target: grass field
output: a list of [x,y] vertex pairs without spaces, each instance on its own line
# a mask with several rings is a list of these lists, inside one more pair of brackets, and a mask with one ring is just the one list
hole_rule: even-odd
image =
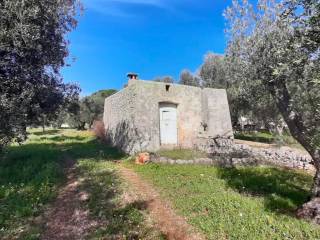
[[[89,239],[162,239],[162,235],[145,222],[147,212],[136,202],[129,204],[124,204],[122,200],[122,194],[128,189],[126,183],[118,176],[116,164],[112,160],[127,159],[125,155],[101,143],[89,132],[79,132],[71,130],[49,130],[44,133],[40,131],[32,130],[28,142],[20,146],[12,145],[5,155],[1,156],[0,167],[0,239],[21,239],[25,240],[38,239],[43,231],[44,222],[41,217],[49,204],[54,201],[58,190],[64,185],[66,178],[64,170],[68,158],[74,160],[79,179],[82,179],[80,189],[89,193],[90,197],[83,207],[89,210],[91,217],[102,223],[90,234]],[[132,168],[158,188],[163,197],[171,201],[177,212],[185,216],[194,227],[204,233],[210,239],[320,239],[320,227],[295,218],[294,213],[295,209],[307,199],[312,177],[305,173],[264,167],[228,169],[200,166],[171,166],[151,164],[144,166],[136,166],[126,161],[125,166]],[[182,151],[185,157],[195,157],[193,152]],[[174,154],[170,151],[162,154]]]
[[295,218],[294,213],[295,209],[307,199],[312,177],[304,173],[265,167],[228,169],[200,166],[172,166],[151,164],[144,166],[137,166],[128,164],[128,166],[134,168],[137,172],[156,186],[164,197],[170,200],[178,211],[187,218],[189,222],[204,233],[210,239],[320,239],[320,227]]
[[98,227],[91,235],[89,239],[97,239],[103,235],[107,240],[118,235],[118,239],[126,239],[135,237],[146,239],[146,235],[157,236],[151,229],[143,225],[144,215],[143,211],[136,205],[123,206],[120,201],[121,194],[125,190],[125,186],[117,176],[114,163],[109,160],[123,159],[125,156],[113,148],[109,148],[99,142],[88,132],[79,132],[71,130],[49,130],[44,133],[40,131],[32,130],[28,142],[21,146],[11,146],[5,156],[1,156],[0,167],[0,239],[21,239],[26,240],[39,239],[44,224],[41,220],[41,216],[47,205],[55,199],[58,190],[65,182],[64,168],[67,158],[71,158],[75,161],[79,175],[84,181],[81,187],[92,196],[85,207],[89,209],[91,216],[101,222],[109,223]]
[[269,133],[263,132],[252,133],[238,132],[240,133],[235,133],[234,135],[236,139],[251,141],[266,143],[275,143],[276,139],[276,137]]

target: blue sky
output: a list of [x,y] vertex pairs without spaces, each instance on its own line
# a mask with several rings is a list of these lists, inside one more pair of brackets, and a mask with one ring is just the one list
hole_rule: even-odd
[[225,8],[231,4],[231,0],[83,0],[85,11],[79,19],[79,26],[68,37],[71,42],[70,47],[70,59],[75,58],[70,67],[63,69],[62,74],[67,82],[78,82],[82,89],[82,95],[87,95],[101,89],[121,89],[126,82],[126,73],[131,71],[139,73],[141,79],[149,80],[159,76],[171,75],[177,80],[182,69],[196,70],[202,62],[205,54],[210,51],[223,54],[225,47],[225,40],[224,31],[225,23],[222,15]]

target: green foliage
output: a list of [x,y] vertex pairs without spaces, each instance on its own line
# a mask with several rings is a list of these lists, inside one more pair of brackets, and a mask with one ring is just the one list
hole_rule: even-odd
[[91,95],[91,98],[96,99],[98,100],[96,101],[101,101],[101,99],[104,103],[105,98],[106,98],[116,93],[118,91],[113,89],[108,89],[106,90],[100,90],[96,92]]
[[298,149],[305,150],[290,134],[286,133],[285,133],[281,135],[277,134],[273,134],[269,132],[256,132],[252,133],[248,132],[235,132],[234,135],[235,139],[250,141],[257,142],[272,144],[276,145],[279,147],[283,146],[287,146]]
[[37,123],[44,118],[53,118],[58,109],[70,98],[77,97],[79,91],[78,87],[72,84],[64,84],[59,73],[60,68],[65,66],[65,58],[68,54],[68,41],[64,38],[66,34],[76,27],[76,21],[75,16],[78,4],[76,0],[64,1],[57,0],[49,1],[27,0],[23,1],[17,0],[1,0],[0,5],[0,111],[0,150],[12,141],[21,142],[25,140],[26,134],[26,125],[33,123]]
[[192,160],[198,158],[203,158],[207,157],[207,154],[203,152],[194,150],[186,149],[181,149],[165,150],[165,149],[157,152],[156,154],[162,157],[164,157],[176,160],[180,159],[183,160]]
[[[287,1],[261,0],[255,7],[247,1],[234,1],[232,6],[226,10],[225,15],[228,22],[228,34],[229,40],[227,52],[227,58],[230,68],[229,73],[233,81],[241,86],[248,94],[249,103],[259,102],[264,99],[263,110],[269,101],[264,101],[272,97],[274,105],[270,108],[270,112],[280,112],[289,129],[291,134],[312,156],[315,162],[320,161],[319,154],[319,147],[315,143],[320,131],[320,107],[320,85],[316,82],[320,75],[319,41],[317,37],[319,33],[319,21],[319,2],[315,0],[309,1]],[[278,111],[273,111],[275,105]]]
[[260,93],[262,87],[255,87],[247,88],[239,81],[235,81],[235,73],[232,64],[229,63],[229,58],[223,55],[208,53],[204,59],[204,63],[200,66],[199,75],[201,78],[201,86],[209,88],[218,88],[226,89],[227,91],[233,125],[237,125],[240,117],[246,117],[259,125],[264,125],[268,126],[270,122],[277,123],[281,120],[280,115],[270,95],[266,95],[265,92]]
[[180,73],[180,77],[179,84],[187,85],[192,86],[200,87],[200,78],[197,76],[192,74],[189,70],[185,69]]
[[110,89],[106,90],[101,90],[87,97],[82,101],[84,105],[82,108],[87,109],[88,119],[87,123],[91,123],[95,120],[102,120],[104,109],[104,103],[106,98],[116,93],[117,91],[113,89]]
[[269,143],[274,143],[276,139],[272,134],[268,133],[259,133],[261,132],[255,133],[244,133],[238,132],[240,133],[235,133],[234,136],[237,139],[252,141],[256,142]]
[[76,127],[81,130],[84,130],[86,124],[90,127],[91,127],[94,121],[102,120],[104,109],[104,103],[106,98],[116,93],[118,91],[111,89],[107,89],[109,90],[101,90],[92,94],[92,95],[85,97],[78,102],[78,111],[74,114],[65,115],[62,111],[61,116],[65,123],[66,122],[70,124],[71,126]]
[[174,83],[174,79],[170,76],[166,76],[162,77],[157,77],[152,81],[159,82],[170,83]]
[[234,168],[228,169],[202,166],[178,165],[174,166],[149,164],[144,166],[129,165],[157,186],[163,196],[171,201],[176,209],[187,218],[190,223],[207,235],[208,239],[315,239],[320,239],[320,227],[298,219],[294,215],[295,209],[307,200],[309,191],[312,181],[312,177],[302,172],[285,170],[267,167]]
[[228,87],[228,82],[226,74],[226,68],[225,57],[222,55],[212,53],[208,53],[205,57],[204,62],[200,68],[199,74],[202,80],[202,85],[203,87],[212,88],[224,88],[224,89]]

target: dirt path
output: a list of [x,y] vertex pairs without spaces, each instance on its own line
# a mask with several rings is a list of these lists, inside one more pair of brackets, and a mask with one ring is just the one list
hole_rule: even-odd
[[[67,160],[68,166],[66,167],[67,183],[59,192],[57,198],[51,206],[45,213],[42,220],[44,227],[44,231],[40,238],[42,240],[81,240],[86,239],[89,233],[100,225],[98,222],[90,218],[88,210],[83,208],[83,202],[88,199],[88,193],[84,192],[80,190],[81,182],[77,176],[73,160]],[[166,236],[168,240],[201,240],[206,238],[196,232],[186,221],[183,217],[177,215],[167,202],[162,201],[157,191],[149,184],[145,182],[132,170],[119,165],[119,172],[121,176],[131,188],[123,197],[123,202],[129,202],[133,200],[137,200],[145,202],[149,220],[154,223],[153,226]]]
[[205,239],[205,237],[195,231],[186,221],[183,217],[177,215],[174,211],[169,205],[169,204],[162,201],[159,195],[155,189],[149,184],[143,181],[133,170],[121,166],[119,167],[121,176],[126,180],[140,198],[147,203],[147,208],[153,221],[155,222],[156,226],[162,233],[166,235],[167,239],[172,240],[198,240]]
[[44,215],[45,230],[40,239],[45,240],[81,240],[85,238],[91,229],[95,228],[99,224],[95,221],[90,219],[88,210],[81,208],[81,203],[87,200],[88,196],[87,192],[81,192],[79,189],[80,182],[77,178],[74,162],[71,160],[67,160],[66,172],[68,181],[65,187],[60,190],[57,198],[48,211]]

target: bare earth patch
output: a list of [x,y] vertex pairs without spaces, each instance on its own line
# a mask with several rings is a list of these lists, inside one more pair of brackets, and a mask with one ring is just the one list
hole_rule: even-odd
[[91,219],[90,220],[89,211],[81,207],[83,201],[87,201],[88,197],[88,193],[79,190],[80,182],[76,176],[74,163],[70,165],[67,170],[67,178],[68,180],[66,186],[60,190],[57,198],[53,204],[48,211],[44,215],[45,226],[45,230],[41,237],[42,240],[78,240],[85,239],[89,232],[97,226],[98,222]]
[[122,177],[126,180],[136,193],[139,196],[140,200],[146,202],[146,207],[150,214],[150,216],[155,223],[156,227],[165,235],[167,239],[172,240],[198,240],[205,239],[205,237],[199,233],[195,231],[193,227],[189,225],[183,217],[177,215],[169,204],[161,199],[157,191],[149,184],[143,181],[133,170],[120,166],[119,171]]

